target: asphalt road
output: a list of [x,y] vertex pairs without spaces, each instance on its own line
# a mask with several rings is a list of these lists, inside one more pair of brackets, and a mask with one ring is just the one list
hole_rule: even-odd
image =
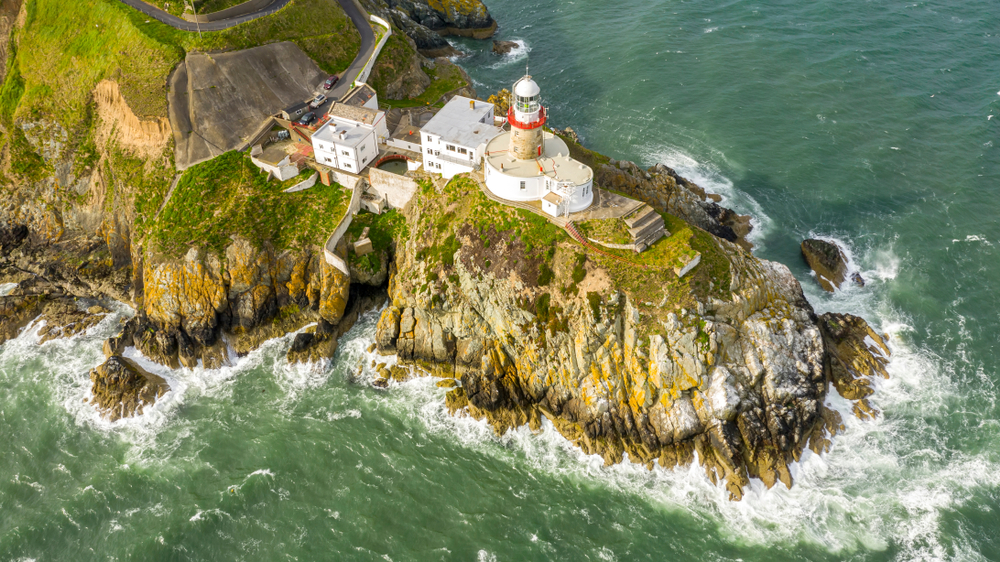
[[[358,54],[346,71],[342,72],[338,84],[329,92],[324,92],[332,99],[340,99],[349,89],[351,84],[361,71],[374,51],[375,37],[371,27],[369,16],[355,0],[336,0],[357,28],[361,37],[361,44]],[[184,31],[195,32],[199,30],[199,25],[174,16],[140,0],[120,0],[125,4],[163,23]],[[214,31],[223,30],[257,18],[272,14],[287,5],[290,0],[274,0],[271,4],[258,11],[213,22],[200,24],[200,31]],[[316,91],[322,91],[319,84]]]
[[120,0],[125,4],[163,23],[184,31],[196,32],[201,31],[217,31],[226,29],[273,13],[287,5],[290,0],[276,0],[261,10],[213,22],[197,24],[172,15],[156,7],[139,0]]

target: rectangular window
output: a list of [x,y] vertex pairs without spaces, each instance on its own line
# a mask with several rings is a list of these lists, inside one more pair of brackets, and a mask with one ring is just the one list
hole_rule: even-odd
[[332,159],[328,157],[327,158],[326,156],[325,161],[329,163],[330,162],[332,162]]
[[468,153],[467,149],[465,148],[460,147],[459,149],[458,147],[458,152],[463,155]]
[[348,169],[351,169],[352,167],[350,163],[344,163],[344,167]]
[[429,148],[427,150],[427,154],[433,155],[433,150]]
[[437,169],[441,169],[441,164],[439,163],[437,163],[436,166]]
[[427,137],[427,141],[430,142],[432,142],[432,137],[428,135]]
[[525,190],[526,188],[526,182],[524,181],[520,181],[520,188],[521,190]]
[[451,145],[449,144],[447,145],[446,146],[446,150],[452,151],[452,152],[456,151],[456,149],[455,145]]
[[345,156],[350,156],[350,152],[345,150],[342,150],[342,154]]

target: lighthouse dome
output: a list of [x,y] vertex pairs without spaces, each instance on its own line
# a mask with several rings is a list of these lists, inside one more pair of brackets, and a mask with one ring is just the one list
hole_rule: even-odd
[[514,86],[514,95],[524,98],[530,98],[536,96],[540,93],[540,87],[532,80],[530,76],[525,76],[518,81]]

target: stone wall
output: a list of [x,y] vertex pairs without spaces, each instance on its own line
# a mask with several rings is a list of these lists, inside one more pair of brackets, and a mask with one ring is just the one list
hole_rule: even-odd
[[369,184],[373,190],[386,200],[390,208],[401,209],[406,205],[417,191],[418,186],[415,179],[382,170],[372,167],[369,173]]

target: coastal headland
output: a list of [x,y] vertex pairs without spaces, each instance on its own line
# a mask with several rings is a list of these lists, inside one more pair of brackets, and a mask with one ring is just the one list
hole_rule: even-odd
[[[365,310],[382,309],[375,347],[400,361],[377,384],[423,375],[440,377],[453,413],[487,420],[499,433],[524,425],[537,429],[546,418],[567,440],[610,463],[627,461],[666,468],[698,462],[738,500],[752,479],[793,486],[791,465],[808,449],[823,454],[844,423],[827,404],[831,385],[865,418],[878,414],[868,401],[875,377],[885,377],[889,351],[882,337],[857,316],[815,313],[789,269],[751,254],[748,218],[718,204],[721,200],[661,164],[646,169],[590,151],[569,131],[555,131],[578,161],[592,168],[595,188],[641,202],[662,218],[667,234],[640,253],[615,247],[628,229],[615,218],[562,226],[537,213],[489,198],[479,170],[446,179],[428,170],[407,172],[415,187],[406,203],[377,213],[359,211],[362,182],[311,180],[320,168],[304,166],[286,180],[259,171],[247,151],[221,150],[178,170],[177,141],[196,130],[177,130],[168,102],[172,73],[196,54],[199,68],[212,68],[212,54],[278,44],[312,60],[311,74],[344,74],[361,50],[361,37],[339,5],[322,0],[294,0],[274,14],[203,36],[152,21],[119,1],[102,0],[87,8],[44,0],[2,3],[0,42],[6,58],[0,101],[2,200],[0,207],[0,283],[14,284],[0,300],[0,339],[7,340],[44,320],[47,337],[69,337],[91,326],[112,300],[129,304],[136,313],[104,347],[108,362],[93,371],[93,402],[112,417],[139,415],[170,389],[120,357],[130,349],[171,368],[218,367],[276,337],[297,331],[287,359],[322,364],[336,352],[337,340]],[[465,73],[445,59],[429,59],[448,50],[442,33],[487,38],[498,25],[480,2],[366,2],[361,6],[386,22],[367,83],[389,107],[437,107],[455,92],[472,93]],[[212,107],[213,85],[191,96],[190,107]],[[268,96],[246,96],[250,103],[267,104]],[[266,116],[287,109],[267,106]]]

